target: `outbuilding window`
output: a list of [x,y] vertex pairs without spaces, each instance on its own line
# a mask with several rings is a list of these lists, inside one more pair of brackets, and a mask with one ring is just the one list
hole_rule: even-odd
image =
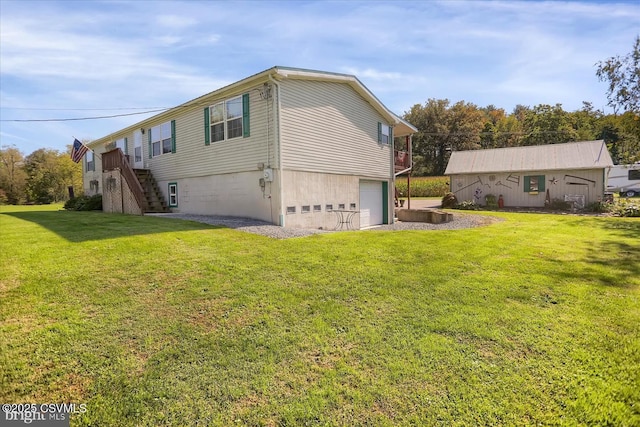
[[545,191],[545,175],[540,175],[536,176],[524,176],[524,192],[532,193],[536,193],[540,192]]

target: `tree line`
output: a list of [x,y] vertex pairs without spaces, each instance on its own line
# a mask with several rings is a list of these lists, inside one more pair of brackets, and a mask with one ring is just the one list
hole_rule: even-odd
[[0,148],[0,204],[46,204],[67,200],[69,195],[68,187],[73,186],[76,193],[82,194],[82,163],[74,163],[70,156],[72,146],[68,146],[66,151],[62,152],[51,149],[41,148],[26,156],[14,146]]
[[[538,105],[533,107],[518,105],[509,115],[505,110],[494,106],[481,107],[461,100],[453,104],[447,99],[430,99],[425,103],[415,105],[402,117],[419,130],[413,136],[412,145],[414,168],[412,174],[416,176],[438,176],[443,175],[452,151],[527,146],[602,139],[606,142],[615,164],[625,164],[640,161],[640,118],[638,114],[630,111],[620,114],[605,114],[586,101],[581,109],[573,112],[566,112],[560,104],[552,105]],[[400,141],[397,148],[406,149]]]
[[[414,162],[412,174],[418,176],[443,176],[451,151],[550,144],[601,139],[605,141],[616,165],[640,162],[640,36],[636,36],[632,51],[626,55],[611,57],[596,64],[596,75],[600,80],[608,83],[607,94],[608,104],[615,113],[606,115],[585,101],[581,109],[571,112],[564,111],[561,104],[529,106],[519,105],[510,113],[493,105],[482,107],[463,101],[452,103],[447,99],[429,99],[423,104],[416,104],[402,117],[419,130],[413,137],[412,149]],[[0,151],[0,204],[47,203],[62,201],[68,199],[68,187],[73,186],[80,195],[82,191],[82,163],[76,164],[70,158],[71,146],[64,152],[42,148],[26,156],[14,146],[1,146]],[[405,150],[404,141],[397,141],[398,149]]]

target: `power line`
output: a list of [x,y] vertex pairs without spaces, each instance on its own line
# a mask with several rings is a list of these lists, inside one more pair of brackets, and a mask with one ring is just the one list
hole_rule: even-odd
[[22,107],[11,107],[1,106],[0,109],[13,110],[41,111],[106,111],[129,110],[141,110],[164,109],[168,109],[172,107],[125,107],[103,108],[44,108]]
[[152,113],[166,111],[170,108],[163,108],[161,109],[151,110],[140,112],[121,114],[102,116],[87,117],[75,118],[61,118],[39,119],[4,119],[0,120],[2,122],[51,122],[74,121],[91,120],[112,118]]

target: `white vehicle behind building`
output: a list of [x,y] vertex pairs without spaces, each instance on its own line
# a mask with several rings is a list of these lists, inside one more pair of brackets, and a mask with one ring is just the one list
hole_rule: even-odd
[[640,195],[640,163],[629,165],[615,165],[609,170],[607,178],[606,191],[609,192],[616,192],[620,193],[620,196],[632,197],[636,195]]

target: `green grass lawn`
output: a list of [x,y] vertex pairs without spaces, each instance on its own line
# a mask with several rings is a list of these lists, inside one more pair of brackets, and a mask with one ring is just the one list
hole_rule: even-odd
[[481,228],[452,231],[352,231],[281,240],[181,220],[66,211],[55,207],[0,207],[0,403],[86,403],[88,412],[72,416],[71,425],[116,426],[201,425],[376,425],[590,425],[640,426],[640,220],[563,215],[490,213],[506,220]]

